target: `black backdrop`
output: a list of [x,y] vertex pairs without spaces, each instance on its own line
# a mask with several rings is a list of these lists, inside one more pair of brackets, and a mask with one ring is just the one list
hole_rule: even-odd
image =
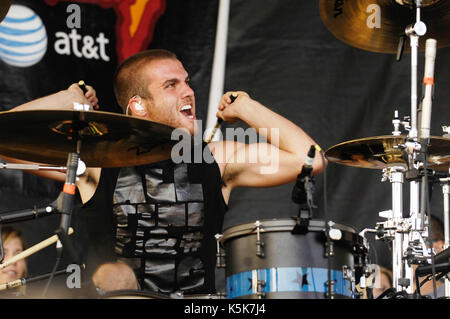
[[[318,1],[274,0],[263,1],[257,0],[231,0],[225,90],[243,90],[248,92],[251,96],[302,127],[325,149],[341,142],[359,138],[390,134],[393,128],[391,123],[395,109],[403,116],[410,114],[410,55],[406,54],[400,62],[396,62],[394,55],[369,52],[354,48],[337,40],[324,26],[319,16]],[[116,46],[119,15],[113,1],[32,1],[18,0],[12,2],[29,6],[42,18],[47,29],[49,43],[46,54],[39,64],[26,68],[17,68],[0,61],[0,106],[5,110],[29,100],[63,89],[82,78],[95,87],[104,110],[117,111],[111,88],[111,76],[119,60]],[[208,94],[214,47],[218,2],[207,0],[163,0],[164,14],[157,20],[153,37],[147,48],[164,48],[174,51],[184,63],[191,76],[196,95],[199,119],[206,119]],[[323,175],[316,177],[315,202],[318,206],[314,218],[328,218],[336,222],[355,227],[358,231],[375,226],[380,211],[391,209],[391,185],[387,182],[381,183],[381,171],[347,167],[330,163],[326,171],[327,187],[325,194]],[[297,207],[290,199],[293,184],[265,189],[241,189],[233,191],[230,201],[230,209],[226,216],[224,228],[265,218],[289,218],[297,214]],[[35,204],[39,206],[54,200],[60,191],[61,185],[21,172],[0,170],[0,211],[27,208]],[[78,3],[83,14],[79,34],[96,36],[102,31],[110,41],[106,48],[110,61],[95,60],[57,54],[52,46],[58,31],[70,32],[66,25],[68,3]],[[432,135],[442,135],[441,126],[450,124],[448,107],[450,78],[449,70],[450,48],[442,48],[437,51],[435,80],[436,88],[432,118]],[[51,235],[58,225],[59,217],[54,216],[43,219],[15,224],[25,231],[27,242],[33,244]],[[54,261],[54,247],[29,257],[29,274],[34,275],[50,271]],[[442,193],[439,185],[435,185],[432,200],[432,213],[442,218]],[[378,263],[390,265],[386,244],[370,240],[376,248]],[[409,209],[408,185],[405,184],[404,210]],[[423,73],[423,52],[419,56],[419,79]],[[324,194],[328,202],[328,216],[324,211]]]

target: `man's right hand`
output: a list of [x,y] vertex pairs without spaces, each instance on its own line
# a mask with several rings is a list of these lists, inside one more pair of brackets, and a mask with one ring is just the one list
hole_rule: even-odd
[[83,99],[85,99],[84,104],[89,104],[94,110],[98,110],[101,108],[98,104],[98,98],[97,98],[95,89],[91,86],[90,85],[86,85],[87,92],[84,94],[78,83],[75,83],[70,86],[67,90],[69,93],[74,95],[74,100]]

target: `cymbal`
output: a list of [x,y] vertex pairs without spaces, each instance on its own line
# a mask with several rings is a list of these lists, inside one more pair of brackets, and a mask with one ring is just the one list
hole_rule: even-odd
[[143,119],[112,113],[100,111],[50,110],[27,110],[25,111],[12,111],[0,112],[0,154],[23,160],[54,165],[67,165],[68,154],[77,150],[77,144],[74,138],[75,131],[81,141],[80,159],[89,167],[117,167],[142,165],[170,158],[172,146],[179,141],[171,140],[173,128]]
[[[365,0],[349,1],[337,0],[333,1],[327,0],[320,0],[319,7],[321,19],[328,30],[341,41],[354,47],[373,52],[384,53],[396,53],[400,35],[404,33],[407,26],[416,23],[416,12],[410,5],[414,0]],[[421,11],[421,21],[427,25],[427,33],[419,40],[419,50],[424,50],[425,39],[430,38],[436,39],[438,47],[450,46],[450,0],[423,0]],[[410,51],[409,40],[405,45],[405,52]],[[374,16],[378,11],[381,16]],[[379,21],[379,25],[371,23]]]
[[0,23],[5,18],[8,12],[12,2],[12,0],[2,0],[0,3]]
[[[395,136],[391,135],[386,136],[380,136],[358,139],[345,142],[336,145],[329,148],[325,153],[329,161],[349,166],[355,167],[375,169],[383,169],[389,166],[401,166],[406,168],[407,164],[403,157],[403,153],[401,149],[395,147],[406,142],[406,135]],[[450,138],[438,137],[431,136],[428,148],[428,167],[437,170],[445,170],[450,162]]]

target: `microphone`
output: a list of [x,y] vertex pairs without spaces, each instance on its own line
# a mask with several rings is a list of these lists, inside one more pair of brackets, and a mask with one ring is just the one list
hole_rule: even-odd
[[66,233],[70,225],[72,211],[73,211],[75,199],[76,189],[76,183],[75,185],[78,163],[79,155],[76,153],[70,153],[68,158],[67,165],[66,179],[63,187],[63,191],[57,199],[57,203],[60,204],[60,209],[61,215],[60,226]]
[[2,213],[0,215],[0,224],[20,222],[50,215],[55,212],[57,212],[56,208],[51,205],[42,208],[38,208],[19,210]]
[[430,130],[431,114],[433,93],[434,81],[434,72],[436,52],[436,47],[437,41],[434,39],[427,39],[426,43],[425,56],[425,68],[423,81],[424,87],[424,97],[422,103],[422,113],[421,117],[420,138],[422,139],[429,139],[430,135]]
[[292,191],[292,199],[295,203],[299,204],[303,204],[308,201],[312,203],[312,196],[313,186],[311,182],[312,176],[313,167],[312,167],[315,155],[316,148],[313,144],[309,150],[307,154],[305,162],[303,166],[300,174],[298,174],[296,182]]

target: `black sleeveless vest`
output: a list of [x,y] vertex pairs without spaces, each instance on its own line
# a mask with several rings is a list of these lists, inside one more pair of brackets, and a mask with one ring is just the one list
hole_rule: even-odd
[[105,230],[109,228],[114,234],[112,240],[116,256],[134,269],[141,287],[148,291],[163,293],[182,291],[186,294],[193,293],[215,293],[215,261],[216,247],[215,234],[222,232],[224,214],[227,208],[222,195],[222,184],[219,167],[216,162],[186,163],[175,164],[170,160],[141,166],[116,169],[107,169],[103,168],[98,188],[94,196],[85,206],[93,214],[101,209],[103,215],[112,217],[110,221],[99,227]]

